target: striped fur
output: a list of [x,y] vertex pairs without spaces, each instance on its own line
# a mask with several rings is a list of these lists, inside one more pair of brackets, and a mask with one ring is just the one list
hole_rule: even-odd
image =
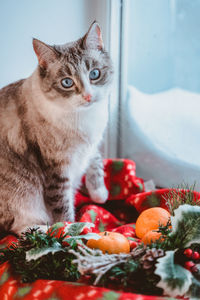
[[[94,22],[86,35],[77,41],[60,46],[49,46],[37,40],[33,41],[34,49],[38,58],[39,65],[32,75],[28,78],[9,85],[0,90],[0,230],[12,231],[18,234],[28,226],[36,224],[51,224],[56,221],[64,220],[69,221],[74,221],[74,208],[73,199],[75,191],[79,186],[82,175],[86,172],[86,183],[91,196],[95,202],[105,202],[108,194],[103,181],[103,167],[98,148],[100,142],[107,123],[108,115],[108,107],[107,98],[112,80],[113,69],[108,53],[104,50],[98,24]],[[98,68],[102,74],[98,80],[91,82],[89,78],[89,72],[94,68]],[[66,89],[61,85],[61,79],[71,77],[75,83],[72,88]],[[84,97],[85,93],[89,93],[92,97],[90,102],[86,101]]]

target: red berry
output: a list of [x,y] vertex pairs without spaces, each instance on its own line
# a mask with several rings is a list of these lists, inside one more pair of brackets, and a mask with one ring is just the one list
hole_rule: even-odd
[[193,268],[195,264],[193,263],[195,262],[190,261],[186,261],[188,262],[185,262],[185,267],[187,270],[191,270],[192,266]]
[[196,251],[194,252],[193,253],[192,257],[194,260],[198,260],[200,256],[198,252]]
[[192,249],[189,248],[184,251],[184,256],[185,254],[188,258],[192,257],[193,252]]
[[138,245],[138,243],[134,241],[130,240],[129,239],[130,248],[133,249],[137,247]]

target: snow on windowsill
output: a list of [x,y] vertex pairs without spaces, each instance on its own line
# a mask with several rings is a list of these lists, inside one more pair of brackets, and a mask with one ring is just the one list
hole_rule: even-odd
[[153,94],[146,94],[139,91],[135,88],[129,85],[127,96],[127,102],[124,110],[127,128],[125,132],[125,141],[128,141],[128,145],[123,146],[123,155],[131,158],[135,160],[138,167],[138,175],[148,179],[153,178],[156,184],[161,186],[166,187],[182,183],[184,181],[192,185],[196,181],[199,189],[200,187],[200,95],[184,90],[176,88],[159,93]]

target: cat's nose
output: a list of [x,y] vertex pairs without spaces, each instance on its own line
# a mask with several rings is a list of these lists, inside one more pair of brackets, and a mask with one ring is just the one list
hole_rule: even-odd
[[88,93],[87,93],[83,95],[83,98],[88,102],[90,102],[92,97],[92,95]]

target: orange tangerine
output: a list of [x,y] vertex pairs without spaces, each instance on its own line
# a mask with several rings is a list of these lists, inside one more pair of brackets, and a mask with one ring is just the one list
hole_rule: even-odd
[[88,240],[87,245],[90,248],[95,249],[99,249],[104,253],[114,254],[123,253],[129,253],[130,251],[130,245],[128,239],[123,235],[119,233],[115,232],[110,232],[107,231],[98,233],[99,234],[101,238],[97,240],[92,239]]
[[160,238],[161,237],[161,233],[159,232],[157,232],[153,230],[149,231],[142,237],[142,242],[145,244],[150,244],[154,242]]
[[140,214],[136,222],[135,230],[138,238],[142,239],[145,234],[149,231],[158,229],[160,225],[166,226],[168,221],[170,217],[170,215],[168,211],[162,208],[158,207],[154,207],[145,210]]

